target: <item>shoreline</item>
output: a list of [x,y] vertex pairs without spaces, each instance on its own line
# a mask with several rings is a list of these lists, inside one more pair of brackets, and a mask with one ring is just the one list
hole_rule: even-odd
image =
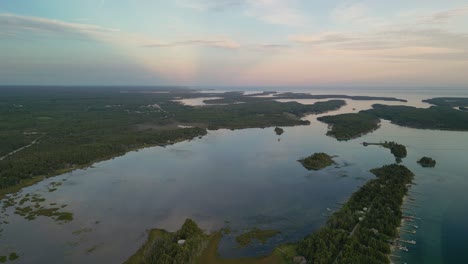
[[135,152],[141,150],[154,147],[164,147],[176,144],[181,142],[193,140],[195,138],[202,137],[208,134],[206,132],[204,135],[200,135],[189,139],[179,139],[164,144],[148,145],[141,146],[129,149],[128,151],[114,155],[111,155],[97,159],[96,159],[89,163],[72,167],[60,169],[53,172],[49,175],[38,175],[31,178],[26,179],[22,180],[18,185],[10,186],[4,189],[0,189],[0,203],[7,195],[14,194],[20,192],[24,188],[29,187],[38,183],[46,179],[55,177],[78,170],[86,169],[91,167],[95,164],[101,162],[111,160],[125,155],[131,152]]

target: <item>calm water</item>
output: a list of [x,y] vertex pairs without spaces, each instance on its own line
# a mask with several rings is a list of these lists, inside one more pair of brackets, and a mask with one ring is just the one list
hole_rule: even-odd
[[[230,225],[234,233],[224,238],[220,246],[220,254],[226,257],[249,256],[267,254],[277,244],[295,241],[320,227],[326,219],[327,208],[335,208],[338,202],[344,202],[357,188],[373,177],[368,170],[395,161],[388,149],[359,145],[364,141],[375,142],[392,139],[408,147],[408,157],[402,162],[417,174],[413,197],[419,206],[413,213],[422,218],[417,234],[406,236],[417,241],[417,245],[409,247],[410,253],[397,252],[407,263],[463,263],[468,262],[468,220],[468,211],[464,203],[468,198],[467,158],[468,148],[468,133],[409,129],[397,126],[384,121],[381,128],[373,133],[347,142],[339,142],[325,135],[327,126],[315,120],[317,116],[309,116],[310,126],[287,127],[284,134],[278,137],[271,128],[230,131],[226,130],[212,131],[203,138],[166,147],[148,148],[96,164],[91,168],[61,175],[22,190],[21,194],[39,193],[50,203],[67,204],[66,210],[74,213],[74,221],[61,225],[42,216],[30,222],[14,214],[10,207],[5,218],[9,223],[2,225],[3,231],[0,236],[0,256],[15,250],[21,257],[17,263],[119,263],[135,252],[145,239],[147,229],[158,227],[174,231],[189,217],[195,219],[204,230],[211,231]],[[253,227],[281,230],[282,234],[274,238],[266,245],[257,245],[244,249],[235,248],[234,236]],[[319,172],[307,172],[296,160],[300,158],[321,151],[338,156],[336,165]],[[348,106],[334,113],[351,112],[369,108],[373,102],[348,101]],[[416,162],[423,154],[437,159],[437,166],[433,169],[422,169]],[[409,95],[395,91],[391,96],[411,99],[408,104],[427,107],[420,102],[421,96],[414,94]],[[49,192],[47,187],[51,182],[66,179],[56,192]],[[300,103],[313,103],[313,100],[305,100]]]

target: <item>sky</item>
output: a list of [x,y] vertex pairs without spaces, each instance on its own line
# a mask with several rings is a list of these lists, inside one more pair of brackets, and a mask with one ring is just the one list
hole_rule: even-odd
[[0,85],[161,85],[208,86],[317,86],[468,87],[468,0],[377,0],[357,1],[335,0],[133,0],[0,0]]

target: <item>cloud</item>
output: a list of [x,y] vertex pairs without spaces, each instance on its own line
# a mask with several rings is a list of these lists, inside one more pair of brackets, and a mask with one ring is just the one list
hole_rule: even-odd
[[[394,58],[407,59],[443,60],[467,60],[465,55],[458,57],[454,54],[464,54],[468,52],[468,34],[464,32],[455,32],[441,26],[463,16],[468,15],[468,5],[457,8],[425,14],[417,13],[398,15],[394,18],[379,21],[377,25],[359,27],[360,31],[350,30],[317,32],[313,34],[299,34],[290,36],[288,40],[300,44],[307,44],[317,48],[324,48],[332,50],[341,50],[364,54],[365,53],[388,58],[390,53],[404,52],[401,56],[389,56]],[[370,9],[360,4],[342,6],[332,11],[331,17],[352,23],[375,21],[370,15]],[[438,52],[443,48],[445,52]]]
[[468,5],[467,5],[459,7],[450,9],[436,12],[429,14],[419,15],[415,15],[415,17],[414,21],[422,25],[426,25],[428,24],[435,25],[439,25],[448,23],[450,21],[460,17],[467,16],[468,14]]
[[110,35],[120,31],[117,29],[109,28],[92,25],[89,24],[73,23],[37,17],[23,16],[12,14],[0,14],[0,32],[7,32],[11,34],[21,34],[25,32],[39,34],[59,34],[63,36],[83,38],[84,37],[107,37]]
[[290,0],[286,1],[280,0],[179,0],[176,2],[180,7],[189,8],[198,11],[230,11],[237,8],[242,8],[243,12],[246,16],[252,17],[265,23],[278,25],[293,26],[303,26],[307,24],[308,20],[306,16],[296,6],[298,2],[297,0]]
[[291,0],[287,1],[277,0],[257,0],[255,1],[250,1],[247,9],[246,14],[266,23],[279,25],[294,26],[304,26],[307,24],[308,20],[304,14],[297,8],[295,6],[297,1]]
[[317,44],[336,43],[346,42],[351,41],[356,39],[356,37],[351,36],[348,34],[341,32],[331,32],[325,31],[327,32],[322,32],[317,34],[309,35],[293,35],[289,37],[289,40],[294,42],[301,43]]
[[233,8],[245,6],[249,2],[246,0],[176,0],[176,4],[180,6],[180,7],[192,9],[199,11],[223,11],[230,10]]
[[217,39],[193,39],[180,41],[168,42],[154,41],[151,43],[142,45],[142,47],[150,48],[165,47],[175,47],[180,46],[197,45],[202,46],[222,48],[229,49],[236,49],[241,47],[242,46],[238,43],[234,41],[224,38],[221,38]]
[[351,4],[343,4],[339,6],[332,11],[330,15],[333,21],[340,23],[350,23],[362,22],[366,21],[370,18],[369,14],[370,8],[363,3],[355,3]]
[[192,45],[230,49],[236,49],[241,47],[240,44],[227,38],[197,38],[174,41],[166,41],[158,40],[148,36],[140,34],[133,34],[116,29],[103,27],[89,24],[73,23],[37,17],[33,17],[10,14],[0,14],[0,35],[2,36],[14,38],[28,34],[28,37],[31,33],[35,36],[42,36],[47,37],[53,34],[61,38],[68,38],[85,39],[103,42],[107,42],[117,45],[124,45],[138,47],[165,47],[188,46]]

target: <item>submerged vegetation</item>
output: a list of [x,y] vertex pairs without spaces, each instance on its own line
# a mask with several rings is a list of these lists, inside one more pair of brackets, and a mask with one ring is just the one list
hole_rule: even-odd
[[280,233],[279,231],[275,230],[263,230],[256,228],[253,229],[247,232],[236,237],[236,242],[242,247],[248,246],[253,240],[256,240],[263,244],[265,244],[268,239],[273,237]]
[[319,170],[329,166],[333,164],[334,162],[332,158],[334,158],[325,153],[314,153],[314,154],[306,158],[299,160],[299,161],[306,169],[311,170]]
[[10,195],[2,201],[2,205],[1,212],[5,213],[8,208],[14,207],[13,213],[20,216],[29,221],[33,220],[40,216],[47,217],[52,219],[60,223],[68,222],[73,220],[73,214],[62,210],[67,206],[63,205],[57,206],[56,203],[48,205],[52,205],[55,207],[50,207],[45,203],[46,199],[41,197],[39,194],[26,194],[22,196],[16,196]]
[[417,162],[423,167],[435,167],[436,163],[437,162],[433,159],[429,157],[423,157],[418,161]]
[[0,263],[6,263],[8,259],[9,262],[10,261],[14,261],[18,259],[19,259],[19,255],[15,252],[10,253],[8,256],[0,256]]

